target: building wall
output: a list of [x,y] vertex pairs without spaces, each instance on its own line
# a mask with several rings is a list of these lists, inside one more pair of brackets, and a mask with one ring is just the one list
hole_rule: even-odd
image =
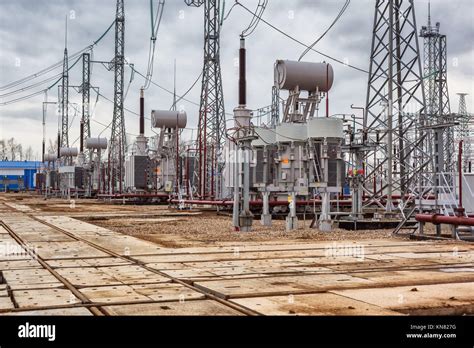
[[39,170],[42,162],[30,161],[0,161],[0,191],[4,191],[7,187],[9,191],[10,190],[35,189],[35,175]]

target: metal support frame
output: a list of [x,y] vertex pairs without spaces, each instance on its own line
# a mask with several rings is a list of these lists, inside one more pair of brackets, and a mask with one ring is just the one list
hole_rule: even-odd
[[450,110],[450,105],[447,81],[447,42],[446,35],[440,34],[440,23],[438,22],[433,26],[431,25],[430,4],[428,10],[428,21],[427,26],[423,26],[420,31],[420,35],[424,40],[424,63],[423,65],[424,85],[426,100],[426,113],[429,124],[434,125],[446,125],[439,129],[439,143],[442,144],[442,150],[438,155],[442,164],[439,169],[445,172],[450,172],[455,171],[455,163],[454,127],[448,125],[453,123]]
[[62,79],[62,85],[60,88],[60,96],[61,118],[61,125],[60,142],[58,145],[59,148],[64,147],[69,147],[69,137],[68,139],[69,123],[68,111],[69,101],[69,92],[68,94],[69,86],[69,78],[68,55],[67,45],[64,50],[63,66]]
[[82,58],[83,63],[81,93],[82,91],[82,110],[81,127],[80,152],[82,152],[87,162],[90,162],[92,159],[92,154],[90,150],[84,147],[86,139],[91,137],[90,128],[90,53],[86,52],[88,53],[83,53]]
[[463,141],[462,154],[462,166],[464,172],[472,172],[474,168],[472,162],[472,132],[471,125],[473,118],[467,111],[466,101],[465,97],[469,94],[465,93],[456,93],[459,97],[459,105],[457,118],[459,122],[459,125],[456,129],[456,142]]
[[315,114],[319,107],[319,103],[325,94],[318,91],[309,92],[306,98],[301,96],[301,92],[297,86],[294,90],[290,90],[287,100],[283,104],[283,108],[282,123],[293,123],[291,122],[303,123],[314,117]]
[[[389,213],[394,213],[393,194],[400,195],[403,201],[408,195],[417,196],[417,184],[431,160],[430,156],[425,146],[428,142],[428,133],[422,128],[426,123],[424,118],[425,98],[422,82],[422,73],[413,0],[376,0],[375,11],[365,114],[363,122],[364,131],[367,135],[365,143],[368,149],[364,154],[362,162],[366,165],[362,187],[367,198],[364,206],[375,204]],[[353,212],[356,217],[361,212]]]
[[124,101],[124,50],[125,44],[124,40],[125,26],[124,0],[117,0],[116,7],[115,34],[115,56],[112,62],[114,70],[114,105],[111,136],[110,141],[108,157],[108,180],[109,192],[112,194],[116,192],[122,193],[123,189],[124,171],[124,166],[126,147],[126,141],[123,103]]
[[198,162],[197,166],[198,188],[198,194],[202,197],[210,197],[214,198],[220,196],[222,183],[221,175],[223,167],[222,163],[218,160],[224,147],[226,130],[225,114],[220,63],[220,0],[185,0],[186,5],[197,7],[204,5],[204,59],[198,128]]
[[280,100],[279,93],[279,89],[277,86],[273,86],[272,89],[272,96],[271,117],[271,127],[274,127],[279,124],[280,118],[280,103],[279,98]]

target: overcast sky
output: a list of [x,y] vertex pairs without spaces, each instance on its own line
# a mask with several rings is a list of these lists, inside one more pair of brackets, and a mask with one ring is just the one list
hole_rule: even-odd
[[[80,50],[98,38],[115,19],[115,0],[0,0],[0,86],[32,74],[61,60],[63,56],[65,16],[69,15],[68,48],[71,54]],[[163,19],[158,35],[153,80],[168,89],[173,89],[173,65],[176,58],[177,70],[177,94],[185,92],[201,72],[203,57],[203,8],[186,7],[183,0],[166,0]],[[432,21],[441,21],[441,31],[448,36],[448,80],[452,111],[458,111],[458,91],[471,94],[467,100],[468,110],[472,112],[474,89],[474,2],[470,0],[431,0]],[[273,84],[273,65],[276,59],[297,59],[305,48],[268,27],[265,23],[260,23],[254,34],[247,39],[248,95],[248,108],[255,109],[271,103],[271,88]],[[364,69],[368,69],[375,0],[352,0],[346,12],[336,25],[314,48]],[[308,45],[328,27],[344,3],[344,0],[270,0],[263,18]],[[44,94],[24,101],[0,107],[0,138],[16,137],[24,146],[31,145],[39,157],[42,137],[42,105]],[[226,112],[231,113],[237,102],[237,68],[234,64],[238,54],[239,34],[249,23],[251,15],[237,5],[223,25],[221,35],[221,62]],[[125,55],[138,71],[145,73],[150,39],[150,12],[148,0],[125,0],[126,24],[126,42]],[[336,78],[331,93],[330,113],[353,113],[349,105],[364,106],[366,93],[367,75],[332,61]],[[172,103],[172,95],[152,85],[145,93],[145,111],[148,118],[152,109],[168,109]],[[91,83],[99,88],[102,94],[113,100],[113,74],[99,64],[94,64]],[[112,30],[94,49],[94,60],[109,61],[114,55],[114,34]],[[126,107],[138,112],[140,87],[144,84],[143,78],[135,75],[125,102]],[[101,97],[96,105],[94,120],[108,125],[112,118],[112,104]],[[49,105],[47,119],[47,138],[54,138],[57,133],[57,117],[53,105]],[[188,128],[196,128],[199,107],[187,102],[178,104],[188,112]],[[418,28],[427,23],[427,0],[416,0],[416,11]],[[138,134],[138,116],[125,112],[127,134]],[[0,97],[0,103],[44,89],[50,82],[20,93]],[[70,85],[81,84],[81,63],[70,72]],[[69,139],[71,144],[79,137],[79,113],[74,119]],[[60,72],[61,67],[50,74],[9,90],[0,90],[0,95],[41,80]],[[200,81],[186,98],[199,103]],[[303,60],[318,62],[326,59],[311,51]],[[105,128],[92,121],[92,136],[98,136]],[[81,98],[77,91],[70,90],[70,102],[80,104]],[[48,93],[48,101],[57,102],[56,86]],[[258,0],[241,0],[248,7],[255,9]],[[125,70],[126,87],[131,76],[128,66]],[[146,136],[153,135],[147,119]],[[226,0],[226,13],[234,1]],[[106,129],[101,136],[110,137],[110,130]],[[95,94],[91,93],[92,108],[95,103]],[[191,137],[191,130],[187,130],[187,136]]]

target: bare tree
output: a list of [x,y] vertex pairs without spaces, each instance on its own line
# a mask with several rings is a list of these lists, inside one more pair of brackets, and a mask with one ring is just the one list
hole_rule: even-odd
[[30,161],[33,160],[34,156],[33,148],[30,146],[28,146],[24,153],[24,158],[26,161]]
[[57,153],[58,145],[57,138],[54,142],[50,139],[49,138],[48,152],[49,153],[55,154]]
[[10,155],[10,160],[12,161],[16,160],[16,149],[17,151],[15,140],[13,137],[7,140],[7,150]]
[[22,144],[18,144],[16,145],[16,149],[17,159],[18,157],[20,161],[23,161],[23,149]]
[[0,139],[0,161],[6,159],[7,151],[6,143],[4,139]]

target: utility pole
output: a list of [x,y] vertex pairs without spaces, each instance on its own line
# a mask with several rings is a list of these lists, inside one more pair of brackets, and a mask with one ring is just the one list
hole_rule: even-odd
[[122,192],[124,175],[124,166],[126,142],[123,103],[124,77],[124,48],[125,44],[124,40],[125,26],[124,0],[117,0],[116,5],[115,36],[115,56],[111,63],[114,70],[114,104],[111,135],[109,148],[108,161],[108,177],[109,193]]
[[185,0],[186,5],[197,7],[204,5],[204,59],[200,105],[198,128],[198,137],[197,141],[198,151],[197,178],[198,176],[198,193],[202,198],[206,197],[215,198],[220,196],[222,184],[222,172],[223,166],[219,161],[219,157],[224,147],[226,130],[226,124],[220,63],[220,0]]

